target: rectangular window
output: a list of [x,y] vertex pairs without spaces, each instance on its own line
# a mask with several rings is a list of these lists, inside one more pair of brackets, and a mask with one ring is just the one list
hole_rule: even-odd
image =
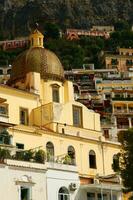
[[107,200],[108,199],[107,194],[103,194],[99,193],[97,195],[97,200]]
[[104,131],[104,136],[107,140],[109,137],[109,131],[110,130],[106,129]]
[[20,124],[27,125],[28,125],[28,109],[24,108],[20,108]]
[[77,127],[82,127],[82,107],[76,106],[73,105],[73,125]]
[[8,104],[1,104],[0,107],[0,115],[6,115],[7,117],[8,113]]
[[87,200],[95,200],[95,193],[92,193],[88,192],[87,195]]
[[59,87],[53,87],[52,90],[53,102],[55,102],[59,103]]
[[118,65],[118,60],[116,59],[111,59],[111,64],[114,65]]
[[20,143],[16,143],[16,147],[19,149],[24,149],[24,144]]
[[30,196],[30,188],[24,187],[21,186],[20,191],[20,200],[30,200],[31,199]]

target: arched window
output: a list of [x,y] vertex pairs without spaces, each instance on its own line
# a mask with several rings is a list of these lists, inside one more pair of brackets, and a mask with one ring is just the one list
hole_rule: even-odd
[[7,74],[11,74],[11,69],[8,69],[7,72]]
[[58,200],[70,200],[70,195],[68,189],[66,187],[62,187],[59,189],[58,196]]
[[115,172],[118,172],[119,170],[119,163],[120,153],[116,154],[113,155],[113,160],[112,167]]
[[42,41],[40,37],[39,39],[39,45],[41,45],[41,41]]
[[96,169],[96,155],[94,151],[92,150],[90,150],[89,155],[89,162],[90,168]]
[[52,142],[47,142],[46,146],[47,158],[48,163],[49,162],[53,162],[54,160],[54,146]]
[[71,160],[71,164],[74,165],[76,164],[75,154],[75,150],[73,146],[69,146],[68,149],[68,155],[70,156]]

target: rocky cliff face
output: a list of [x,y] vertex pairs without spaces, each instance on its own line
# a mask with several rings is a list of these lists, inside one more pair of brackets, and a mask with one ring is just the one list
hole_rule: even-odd
[[0,0],[0,35],[4,34],[6,38],[23,35],[28,33],[36,22],[39,22],[40,26],[43,30],[44,23],[48,21],[53,22],[59,23],[61,27],[86,28],[90,27],[92,25],[97,25],[101,24],[106,25],[110,25],[117,21],[121,19],[127,20],[131,22],[133,21],[133,0]]

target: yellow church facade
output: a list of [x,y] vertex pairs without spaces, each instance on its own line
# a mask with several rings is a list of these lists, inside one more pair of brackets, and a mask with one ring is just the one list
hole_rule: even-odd
[[[30,37],[31,43],[31,47],[17,57],[13,65],[11,77],[7,85],[0,85],[0,118],[1,128],[8,124],[8,129],[12,137],[12,147],[22,150],[40,148],[49,153],[47,161],[52,162],[60,162],[67,154],[71,159],[70,165],[76,165],[78,170],[80,184],[86,188],[82,189],[86,192],[80,196],[85,195],[84,199],[88,200],[91,198],[87,192],[101,192],[101,183],[102,185],[102,192],[106,192],[109,200],[110,190],[112,195],[116,195],[116,199],[121,199],[121,185],[117,182],[113,182],[111,178],[115,175],[112,169],[113,158],[120,150],[120,146],[119,142],[106,140],[102,134],[100,123],[100,115],[92,110],[88,110],[84,105],[78,102],[74,101],[73,87],[72,82],[65,80],[64,75],[64,71],[61,63],[57,56],[52,52],[43,48],[43,35],[36,29]],[[98,186],[94,181],[100,177],[101,177],[102,181]],[[104,182],[104,178],[109,180]]]

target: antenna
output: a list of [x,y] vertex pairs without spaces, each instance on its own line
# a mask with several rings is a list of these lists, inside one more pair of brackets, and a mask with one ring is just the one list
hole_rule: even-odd
[[38,30],[39,24],[37,21],[35,24],[36,30],[37,28]]

